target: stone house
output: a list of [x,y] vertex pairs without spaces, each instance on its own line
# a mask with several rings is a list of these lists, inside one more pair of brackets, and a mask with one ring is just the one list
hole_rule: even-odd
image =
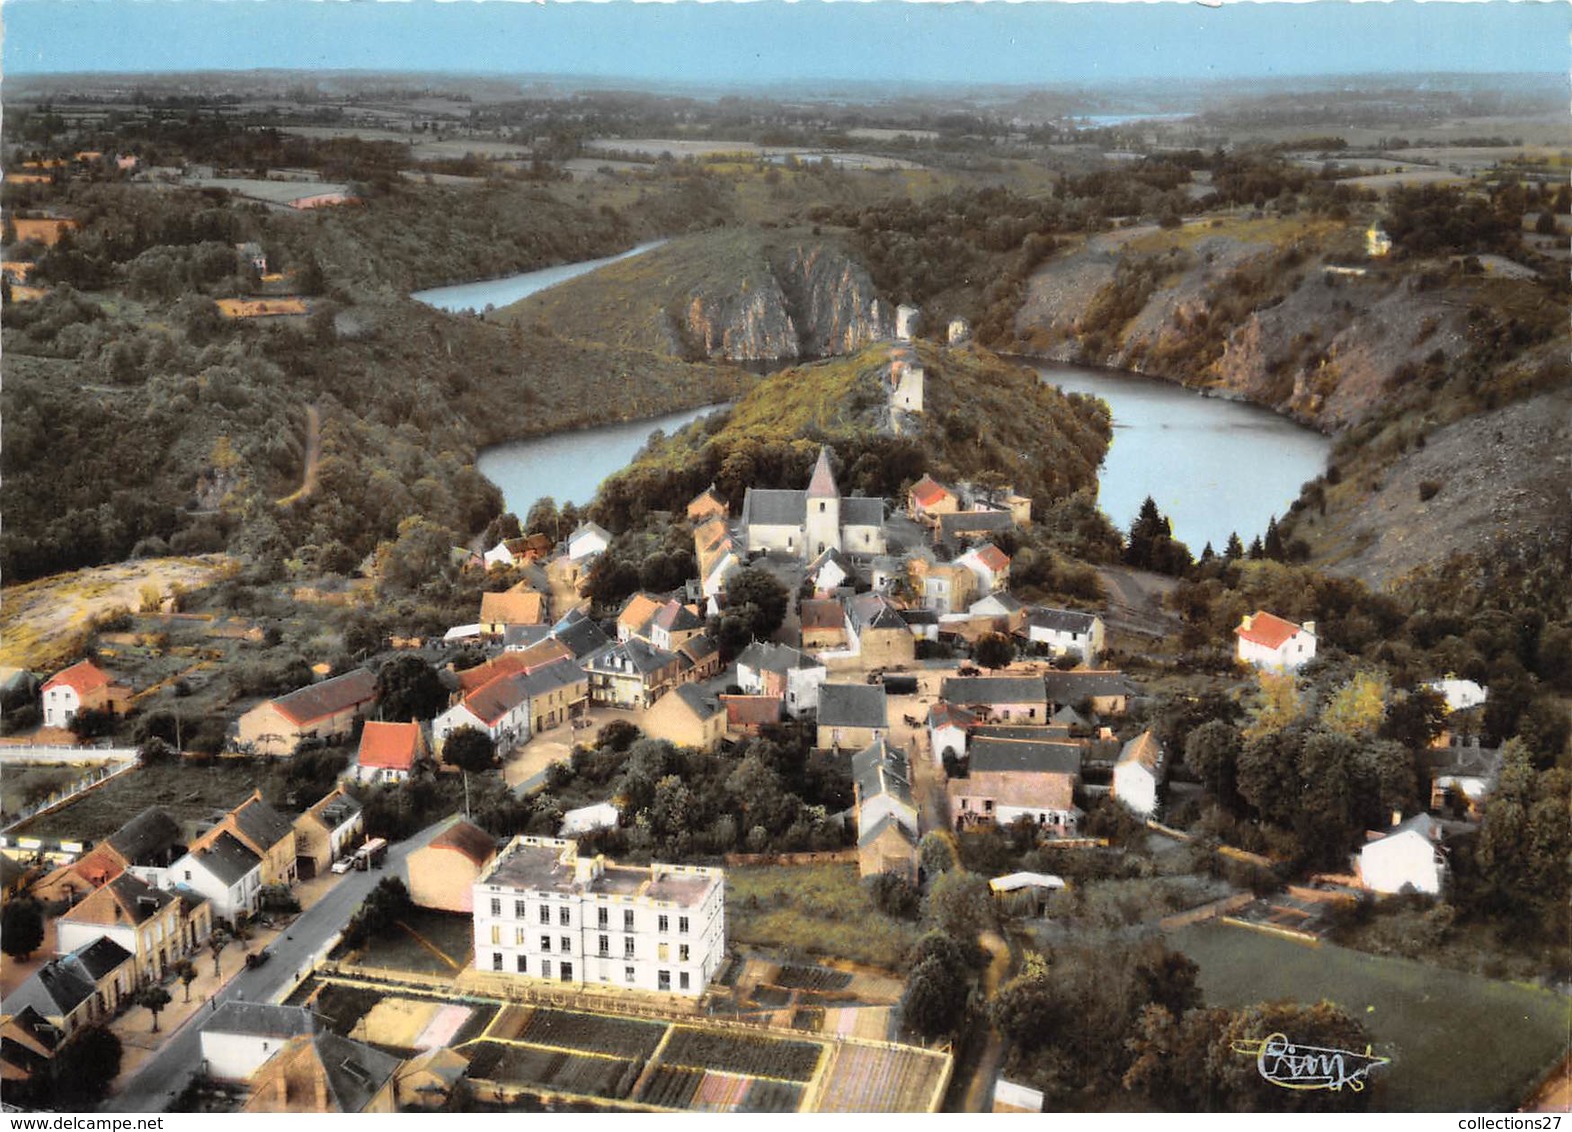
[[726,735],[727,713],[719,698],[694,684],[682,684],[661,699],[645,715],[640,727],[649,737],[668,741],[677,746],[711,750]]
[[82,660],[53,675],[43,685],[41,690],[43,720],[46,727],[65,729],[80,711],[93,710],[119,715],[127,709],[132,693],[129,687],[115,683],[110,675],[89,660]]
[[978,737],[971,742],[968,777],[949,780],[947,787],[951,812],[959,826],[981,822],[1008,825],[1025,816],[1044,831],[1062,835],[1074,833],[1081,813],[1074,803],[1074,788],[1080,777],[1082,749],[1079,744],[1037,740]]
[[412,900],[417,906],[445,911],[469,913],[473,910],[472,897],[474,881],[496,856],[496,840],[475,825],[460,819],[456,819],[425,845],[411,852],[407,859],[408,889]]
[[821,748],[843,748],[864,749],[889,734],[888,710],[884,690],[878,685],[825,683],[820,689],[820,702],[817,720],[817,746]]
[[357,669],[258,705],[240,717],[235,738],[236,747],[253,753],[274,756],[291,756],[306,739],[333,741],[351,736],[358,718],[375,699],[377,678],[368,669]]

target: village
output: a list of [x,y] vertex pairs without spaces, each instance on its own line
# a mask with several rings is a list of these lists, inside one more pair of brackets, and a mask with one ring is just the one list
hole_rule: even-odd
[[[559,542],[535,531],[463,555],[464,569],[520,576],[437,643],[394,639],[392,653],[441,678],[436,699],[389,721],[387,666],[330,673],[238,713],[223,758],[285,763],[346,745],[354,754],[329,791],[280,810],[255,790],[230,809],[193,820],[152,804],[113,829],[62,827],[82,799],[179,752],[160,740],[104,754],[124,765],[41,807],[55,835],[29,835],[35,816],[9,823],[1,841],[7,898],[47,910],[33,956],[7,959],[5,983],[5,1070],[25,1083],[81,1028],[107,1023],[131,1051],[109,1106],[155,1103],[148,1081],[191,1103],[257,1111],[379,1111],[452,1105],[459,1094],[552,1105],[793,1111],[940,1107],[955,1087],[968,1107],[1041,1107],[1032,1090],[995,1077],[998,1053],[969,1056],[961,1082],[950,1045],[927,1043],[902,976],[826,954],[738,945],[728,886],[742,867],[851,867],[885,899],[914,901],[982,834],[1004,830],[1017,845],[1100,854],[1136,829],[1180,847],[1193,836],[1161,824],[1166,807],[1200,786],[1168,780],[1185,753],[1166,750],[1151,726],[1143,682],[1106,663],[1112,636],[1104,610],[1030,606],[1011,595],[1009,541],[1031,523],[1031,501],[1008,488],[916,479],[900,503],[840,494],[831,447],[823,446],[802,489],[749,488],[737,517],[713,488],[686,505],[698,574],[673,593],[636,592],[603,621],[581,593],[613,536],[587,519]],[[806,851],[756,827],[740,853],[689,853],[715,863],[622,864],[593,849],[635,816],[626,789],[564,812],[546,835],[499,836],[468,815],[468,793],[490,777],[523,799],[570,779],[591,749],[627,751],[631,735],[694,754],[740,752],[790,731],[812,762],[849,783],[850,808],[812,819],[822,836]],[[1370,897],[1443,892],[1449,832],[1467,831],[1500,772],[1500,753],[1466,741],[1488,692],[1469,680],[1436,681],[1451,722],[1426,761],[1431,809],[1395,813],[1340,870],[1272,892],[1203,885],[1176,924],[1216,918],[1245,930],[1315,941],[1337,909]],[[111,665],[89,657],[48,676],[36,689],[44,737],[72,738],[72,723],[91,716],[111,729],[138,697]],[[1257,610],[1238,623],[1232,645],[1239,679],[1283,686],[1316,657],[1316,628]],[[361,797],[462,778],[466,807],[393,844],[367,827]],[[1006,916],[1041,916],[1066,896],[1063,876],[1022,869],[988,878],[988,899]],[[727,611],[773,587],[781,603],[770,635],[725,651],[712,633]],[[922,371],[892,343],[891,409],[922,412]],[[430,669],[431,649],[463,649],[468,666]],[[51,758],[35,736],[0,757]],[[1223,846],[1243,866],[1269,870],[1269,858]],[[798,1070],[759,1069],[785,1056]]]

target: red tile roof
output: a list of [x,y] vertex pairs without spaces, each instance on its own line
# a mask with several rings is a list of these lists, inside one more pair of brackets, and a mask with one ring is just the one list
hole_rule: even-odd
[[88,660],[83,660],[65,669],[51,677],[43,686],[45,690],[57,686],[64,685],[73,688],[80,696],[111,683],[109,675]]
[[976,548],[973,553],[974,558],[992,572],[996,574],[1010,566],[1010,557],[992,543]]
[[367,669],[357,669],[344,674],[301,689],[273,701],[273,705],[278,712],[299,727],[347,710],[356,709],[376,698],[376,676]]
[[840,602],[834,599],[805,599],[800,602],[799,609],[801,627],[805,630],[832,629],[842,628],[844,621],[844,612]]
[[506,652],[480,665],[458,672],[457,677],[461,691],[467,696],[501,677],[524,673],[566,657],[573,657],[572,650],[556,638],[548,638],[524,650]]
[[478,827],[464,820],[457,820],[446,829],[438,833],[429,843],[430,848],[451,849],[466,857],[478,866],[483,866],[496,855],[496,843],[493,838]]
[[807,497],[812,498],[826,497],[838,499],[839,493],[829,461],[829,451],[826,445],[822,447],[807,489]]
[[944,486],[925,474],[922,478],[914,483],[910,489],[913,496],[922,507],[930,507],[942,501],[946,496],[951,494]]
[[1254,615],[1246,617],[1241,625],[1235,631],[1238,636],[1269,649],[1277,649],[1295,634],[1301,631],[1301,626],[1285,620],[1267,612],[1257,611]]
[[368,721],[364,726],[359,749],[358,759],[360,766],[408,771],[412,768],[419,749],[420,729],[417,723],[396,723]]
[[783,704],[779,697],[764,695],[723,695],[719,698],[725,706],[728,726],[734,728],[757,727],[780,722]]

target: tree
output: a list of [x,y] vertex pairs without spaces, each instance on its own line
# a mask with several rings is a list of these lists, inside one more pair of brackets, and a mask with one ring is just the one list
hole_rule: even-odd
[[1207,790],[1227,806],[1235,796],[1235,778],[1242,742],[1238,730],[1224,720],[1212,720],[1192,730],[1184,743],[1184,761],[1189,770],[1201,779]]
[[479,773],[493,769],[497,762],[495,744],[489,735],[475,727],[465,726],[452,731],[447,737],[442,748],[443,760],[465,771]]
[[950,869],[933,880],[924,902],[924,918],[937,929],[958,939],[971,940],[979,931],[993,925],[994,910],[987,882],[977,874],[961,869]]
[[0,949],[7,955],[24,963],[43,942],[46,933],[42,908],[34,899],[13,899],[0,906]]
[[190,960],[182,960],[174,966],[184,990],[184,1002],[190,1003],[190,987],[197,977],[197,971],[195,965]]
[[432,719],[446,707],[448,694],[432,665],[415,655],[401,655],[382,664],[377,674],[376,695],[381,719],[394,722],[403,722]]
[[918,890],[904,877],[895,873],[879,873],[864,879],[863,883],[875,905],[882,913],[894,919],[905,920],[915,920],[919,914],[921,902]]
[[1221,1108],[1232,1111],[1364,1111],[1371,1107],[1372,1094],[1379,1091],[1380,1076],[1369,1077],[1367,1089],[1285,1089],[1263,1078],[1254,1058],[1242,1055],[1222,1056],[1222,1051],[1235,1048],[1236,1043],[1247,1047],[1273,1034],[1287,1035],[1295,1045],[1363,1054],[1372,1044],[1363,1026],[1338,1005],[1325,1001],[1311,1005],[1281,1002],[1251,1006],[1234,1011],[1213,1048],[1218,1055],[1211,1059],[1213,1083]]
[[1014,659],[1014,643],[1008,635],[996,632],[984,635],[977,642],[974,649],[974,658],[980,666],[995,670],[1008,666]]
[[155,735],[148,738],[141,746],[138,751],[138,761],[141,766],[149,766],[163,764],[173,761],[177,756],[178,752],[167,742],[162,738]]
[[959,1022],[965,1007],[967,988],[965,981],[959,978],[936,957],[931,957],[919,963],[911,973],[901,1000],[902,1017],[907,1027],[926,1038],[932,1038],[953,1032]]
[[525,518],[524,527],[529,533],[544,533],[555,542],[561,537],[561,518],[556,502],[551,496],[543,496],[532,505]]
[[728,612],[743,621],[752,639],[767,640],[781,626],[790,598],[789,592],[774,576],[759,568],[745,568],[738,571],[727,580],[726,589]]
[[167,990],[156,984],[151,984],[143,988],[137,996],[137,1002],[148,1009],[152,1016],[152,1032],[159,1033],[159,1016],[162,1010],[172,1001],[172,997]]
[[214,963],[214,978],[220,977],[220,955],[230,940],[229,934],[220,928],[213,931],[208,940],[208,947],[213,957]]
[[116,1033],[101,1025],[88,1025],[79,1029],[56,1051],[53,1066],[55,1080],[59,1083],[57,1091],[62,1101],[69,1104],[83,1099],[98,1100],[103,1098],[120,1072],[122,1060],[122,1044]]

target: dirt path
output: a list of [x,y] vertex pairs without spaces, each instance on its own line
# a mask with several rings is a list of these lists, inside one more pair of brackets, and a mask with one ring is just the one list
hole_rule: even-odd
[[[997,1030],[990,1026],[984,1048],[979,1057],[966,1093],[964,1112],[988,1112],[992,1110],[994,1086],[998,1076],[1004,1053],[1003,1040]],[[979,942],[990,954],[990,961],[983,978],[983,988],[989,1001],[995,997],[1011,967],[1011,956],[1007,942],[996,932],[991,930],[980,933]]]
[[303,477],[301,488],[276,502],[281,506],[288,506],[297,501],[308,498],[315,493],[318,483],[318,474],[321,452],[321,414],[318,405],[312,405],[307,407],[307,437]]

